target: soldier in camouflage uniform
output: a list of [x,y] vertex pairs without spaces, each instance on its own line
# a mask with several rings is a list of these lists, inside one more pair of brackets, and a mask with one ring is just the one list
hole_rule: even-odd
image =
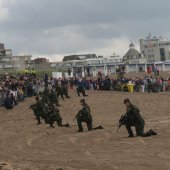
[[56,104],[52,102],[53,103],[50,103],[49,115],[48,113],[50,127],[54,127],[54,125],[53,125],[56,120],[58,126],[63,127],[61,126],[69,127],[69,126],[68,122],[67,124],[62,124],[62,118],[59,112],[59,110],[56,105]]
[[43,96],[48,97],[50,93],[50,92],[47,86],[45,86],[45,88],[43,92]]
[[64,101],[63,90],[60,84],[57,84],[56,87],[57,97],[59,98],[60,95],[61,97]]
[[124,123],[123,124],[125,125],[129,135],[129,137],[134,137],[133,130],[132,132],[131,126],[135,126],[136,133],[136,137],[137,136],[145,137],[153,135],[157,135],[156,131],[155,133],[151,128],[148,132],[144,133],[144,128],[145,122],[143,118],[139,112],[141,111],[138,108],[132,104],[128,98],[127,97],[124,101],[125,106],[126,104],[127,111],[125,115]]
[[76,88],[78,96],[80,96],[80,94],[81,92],[84,97],[87,96],[89,96],[85,94],[85,88],[83,80],[79,80],[77,86],[77,90]]
[[38,122],[37,124],[41,124],[41,120],[39,119],[43,118],[43,108],[42,110],[43,106],[42,108],[42,103],[38,96],[34,98],[36,99],[36,103],[30,106],[30,107],[33,111]]
[[66,98],[70,98],[70,96],[68,94],[68,81],[65,79],[61,81],[61,86],[63,94],[63,96],[64,94]]
[[43,96],[42,100],[42,104],[43,116],[44,120],[46,124],[49,123],[48,112],[49,114],[49,106],[50,102],[48,98],[48,97]]
[[92,129],[92,117],[90,113],[90,108],[85,101],[85,99],[82,99],[80,102],[82,106],[82,109],[78,112],[76,116],[77,120],[78,128],[79,128],[78,132],[83,132],[83,129],[82,122],[85,122],[87,125],[88,130],[91,131]]
[[49,95],[49,101],[56,104],[58,106],[60,106],[58,100],[57,93],[53,87],[51,90],[51,93]]

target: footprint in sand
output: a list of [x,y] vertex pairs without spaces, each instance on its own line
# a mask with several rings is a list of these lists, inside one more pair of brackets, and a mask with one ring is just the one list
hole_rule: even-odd
[[71,143],[75,144],[76,142],[76,137],[69,137],[69,139],[71,142]]
[[112,137],[112,135],[110,133],[106,132],[105,133],[105,137],[108,138]]
[[86,155],[90,156],[91,155],[89,151],[87,149],[86,154]]
[[139,139],[140,142],[144,144],[147,144],[143,141],[145,140]]
[[170,120],[161,120],[163,121],[159,121],[159,123],[169,123],[170,121]]
[[6,163],[0,163],[0,170],[13,170],[13,168],[10,164]]
[[32,139],[31,138],[27,140],[27,145],[30,146],[32,145]]

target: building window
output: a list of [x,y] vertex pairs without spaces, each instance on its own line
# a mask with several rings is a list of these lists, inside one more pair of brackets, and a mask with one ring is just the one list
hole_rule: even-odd
[[56,64],[51,64],[51,67],[56,67]]
[[4,61],[10,61],[10,58],[5,57],[1,60]]
[[20,64],[16,64],[15,66],[16,68],[20,68]]
[[160,57],[161,61],[165,61],[166,60],[165,53],[165,49],[164,48],[160,48]]
[[4,65],[4,68],[12,68],[13,67],[12,63],[11,65]]
[[19,60],[19,58],[17,57],[13,57],[14,62],[15,61]]
[[5,51],[5,54],[9,56],[10,55],[11,56],[12,55],[11,51]]

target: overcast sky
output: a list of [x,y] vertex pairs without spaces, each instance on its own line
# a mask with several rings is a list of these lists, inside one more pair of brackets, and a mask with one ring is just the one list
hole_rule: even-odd
[[139,51],[139,38],[146,38],[150,32],[152,36],[163,36],[170,39],[170,0],[0,0],[0,42],[5,44],[5,47],[12,49],[14,55],[30,54],[34,57],[41,57],[45,56],[52,61],[60,61],[64,55],[94,53],[97,55],[111,56],[114,52],[118,55],[123,56],[129,48],[129,45],[132,41],[136,46]]

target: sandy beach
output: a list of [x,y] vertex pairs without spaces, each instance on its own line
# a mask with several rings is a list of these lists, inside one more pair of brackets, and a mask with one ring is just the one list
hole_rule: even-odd
[[[89,97],[85,98],[91,109],[94,126],[102,125],[105,129],[88,132],[85,124],[83,124],[84,132],[79,134],[77,131],[77,124],[73,120],[76,114],[81,107],[79,102],[82,97],[78,97],[74,89],[69,91],[71,97],[70,99],[60,100],[59,101],[62,106],[59,108],[64,122],[68,122],[70,124],[70,128],[60,127],[51,128],[43,122],[41,125],[37,125],[32,110],[28,107],[35,102],[34,97],[28,98],[22,103],[20,103],[12,110],[7,110],[0,106],[0,161],[9,163],[15,170],[142,170],[146,169],[151,170],[170,170],[170,93],[132,93],[107,91],[87,91]],[[153,128],[159,135],[145,138],[139,137],[129,138],[126,130],[123,125],[117,134],[117,124],[120,117],[125,112],[125,108],[123,101],[125,97],[128,97],[133,103],[139,107],[146,123],[145,130]]]

